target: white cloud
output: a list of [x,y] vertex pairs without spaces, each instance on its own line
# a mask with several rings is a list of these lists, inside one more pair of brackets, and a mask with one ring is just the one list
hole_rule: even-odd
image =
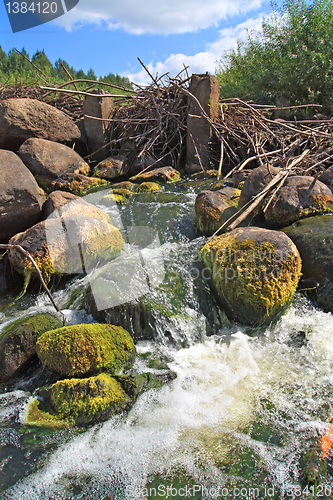
[[195,32],[200,29],[204,29],[216,25],[223,19],[229,18],[238,14],[243,14],[260,7],[263,0],[210,0],[205,2],[201,0],[110,0],[80,0],[77,6],[65,15],[58,18],[55,22],[69,30],[87,24],[105,25],[108,29],[124,29],[127,33],[140,34],[146,33],[165,34]]
[[[229,49],[236,46],[238,39],[244,39],[248,31],[260,29],[263,17],[262,15],[256,18],[252,18],[234,27],[222,29],[217,40],[206,45],[205,51],[197,53],[193,55],[187,55],[180,53],[172,54],[164,61],[155,63],[152,61],[146,65],[153,76],[161,76],[166,73],[173,77],[183,70],[184,66],[189,66],[188,70],[189,74],[196,73],[204,73],[208,72],[214,74],[218,66],[218,62],[221,58],[224,52]],[[141,85],[152,83],[146,71],[143,69],[138,72],[128,72],[122,75],[128,77],[131,81]]]

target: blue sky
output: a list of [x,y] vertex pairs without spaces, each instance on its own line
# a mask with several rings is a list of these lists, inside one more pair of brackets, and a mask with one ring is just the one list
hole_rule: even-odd
[[16,33],[12,33],[4,3],[0,3],[0,44],[6,52],[15,47],[21,50],[23,46],[31,56],[38,50],[43,49],[53,64],[60,56],[77,69],[87,70],[92,67],[98,77],[112,72],[127,76],[133,81],[139,84],[148,83],[147,76],[136,58],[140,57],[153,73],[160,75],[168,71],[172,77],[181,70],[184,64],[189,65],[189,73],[202,73],[207,71],[214,73],[217,63],[224,51],[236,43],[237,38],[245,36],[246,29],[260,28],[262,16],[268,14],[270,10],[269,2],[264,0],[81,0],[77,6],[69,12],[55,20],[40,26]]

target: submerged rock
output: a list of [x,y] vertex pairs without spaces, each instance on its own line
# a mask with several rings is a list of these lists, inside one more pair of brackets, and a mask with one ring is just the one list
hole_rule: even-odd
[[75,325],[61,328],[47,332],[39,337],[36,348],[37,354],[43,365],[53,372],[65,377],[74,377],[106,371],[112,374],[120,373],[130,368],[134,363],[136,352],[133,340],[129,333],[121,327],[108,324],[101,324],[94,323],[88,324]]
[[5,381],[9,380],[21,372],[24,367],[32,360],[36,357],[36,343],[39,336],[49,330],[61,327],[63,323],[62,317],[48,313],[42,313],[22,318],[15,321],[4,328],[0,335],[0,381]]
[[[52,275],[57,275],[83,273],[116,257],[123,248],[123,239],[119,230],[110,224],[99,219],[82,215],[69,215],[68,217],[48,219],[37,224],[23,233],[19,233],[9,241],[14,245],[21,245],[33,257],[44,277],[49,280]],[[14,248],[9,251],[9,260],[14,269],[21,274],[35,275],[36,271],[31,262]]]
[[240,191],[230,187],[225,187],[217,191],[202,191],[197,197],[195,202],[196,224],[200,232],[208,236],[210,236],[216,232],[221,226],[225,222],[237,211],[237,207]]
[[10,238],[17,233],[25,230],[38,222],[41,216],[44,199],[43,194],[32,174],[17,155],[10,151],[0,150],[0,243],[7,243]]
[[288,237],[282,237],[280,232],[267,230],[254,227],[238,228],[227,234],[212,239],[201,249],[201,257],[212,276],[212,283],[220,302],[231,316],[245,324],[253,326],[258,326],[270,322],[290,302],[296,290],[301,273],[301,260],[297,248]]
[[306,218],[288,227],[282,229],[296,245],[302,258],[302,270],[304,281],[301,288],[310,289],[306,293],[326,312],[333,312],[333,215],[324,215]]

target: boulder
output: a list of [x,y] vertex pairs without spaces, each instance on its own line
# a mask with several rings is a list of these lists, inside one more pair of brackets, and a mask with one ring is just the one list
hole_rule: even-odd
[[3,329],[0,335],[0,382],[9,380],[21,372],[26,365],[36,357],[36,344],[38,337],[46,331],[61,327],[63,323],[63,319],[59,316],[48,313],[41,313],[19,319],[11,323]]
[[140,183],[148,181],[153,182],[158,182],[162,183],[171,182],[175,182],[179,180],[180,176],[179,172],[170,166],[156,168],[155,169],[141,173],[135,176],[130,178],[130,181],[136,183]]
[[110,184],[108,182],[102,179],[95,177],[88,177],[82,174],[75,174],[69,173],[62,175],[55,180],[50,179],[45,177],[39,177],[38,181],[40,186],[48,193],[53,191],[58,190],[69,192],[74,194],[78,196],[83,196],[88,192],[93,189],[103,188],[108,186]]
[[67,217],[71,215],[81,215],[87,217],[91,217],[99,219],[110,224],[110,218],[108,214],[94,205],[71,193],[63,191],[54,191],[49,196],[43,206],[43,219],[54,218],[62,216]]
[[136,352],[133,340],[129,333],[121,327],[108,324],[91,323],[64,327],[49,331],[40,336],[36,346],[37,354],[43,365],[53,372],[65,377],[78,377],[105,371],[113,375],[120,373],[132,367],[136,356]]
[[333,196],[331,191],[326,185],[312,177],[308,176],[292,176],[287,178],[284,184],[274,196],[265,213],[265,220],[269,227],[276,228],[280,228],[291,224],[296,221],[308,216],[313,215],[333,212]]
[[96,376],[85,378],[74,378],[61,380],[55,383],[51,386],[40,390],[40,396],[29,404],[26,415],[25,423],[29,425],[58,428],[67,427],[74,425],[85,425],[107,419],[113,414],[125,410],[130,400],[116,380],[108,374],[103,373]]
[[290,239],[294,242],[298,249],[302,259],[302,271],[303,275],[301,285],[302,289],[309,289],[307,293],[324,311],[333,313],[333,215],[323,215],[321,216],[309,217],[283,229]]
[[110,157],[102,161],[95,167],[94,172],[94,176],[104,179],[108,181],[112,181],[119,178],[127,178],[130,174],[130,169],[126,157],[119,155],[118,156]]
[[155,182],[142,182],[134,188],[134,192],[139,193],[143,193],[152,192],[161,191],[160,185]]
[[[123,248],[123,239],[119,229],[99,219],[82,215],[70,215],[67,217],[48,219],[37,224],[23,233],[19,233],[11,239],[9,243],[20,245],[29,252],[36,262],[45,279],[49,280],[54,275],[62,276],[64,274],[84,273],[116,257]],[[9,261],[16,271],[26,276],[35,275],[36,271],[31,262],[15,249],[11,249],[9,253]]]
[[333,191],[333,165],[330,167],[323,173],[319,176],[318,180],[324,183],[325,184]]
[[43,194],[31,173],[18,156],[10,151],[0,150],[0,243],[7,243],[10,238],[17,233],[25,230],[35,224],[40,219],[42,206],[44,202]]
[[4,148],[16,151],[25,140],[34,137],[42,138],[57,142],[68,144],[72,143],[80,138],[80,133],[79,129],[76,125],[66,114],[52,106],[38,100],[27,98],[11,98],[0,101],[0,128],[1,132],[0,143],[0,148]]
[[211,274],[211,281],[221,305],[226,308],[226,312],[232,317],[247,325],[256,326],[266,324],[282,311],[291,300],[296,290],[301,273],[301,258],[295,245],[287,236],[280,232],[253,227],[237,228],[227,234],[213,238],[201,249],[201,257]]
[[240,191],[230,187],[225,187],[217,191],[202,191],[196,198],[195,204],[196,224],[200,232],[208,236],[210,236],[215,233],[223,223],[227,221],[237,210],[237,206],[239,198]]
[[18,150],[18,154],[24,163],[35,177],[38,183],[38,178],[56,179],[63,174],[71,173],[75,173],[87,175],[90,171],[89,165],[72,149],[66,145],[43,139],[37,138],[30,138],[25,141]]
[[[252,170],[252,171],[246,178],[244,182],[243,187],[241,191],[239,202],[239,208],[243,207],[247,203],[256,195],[262,191],[277,174],[282,168],[274,167],[261,166]],[[259,205],[254,213],[257,214],[259,210],[261,205]]]

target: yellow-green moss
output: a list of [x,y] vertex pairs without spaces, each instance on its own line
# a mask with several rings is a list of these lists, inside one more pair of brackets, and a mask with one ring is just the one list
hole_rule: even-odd
[[274,245],[268,242],[259,243],[250,238],[241,241],[237,240],[237,234],[219,236],[209,241],[201,250],[201,258],[212,273],[212,281],[221,301],[227,308],[231,314],[244,323],[256,326],[266,322],[282,309],[292,298],[296,290],[301,273],[301,258],[290,251],[288,255],[279,256]]
[[25,339],[30,338],[37,339],[42,334],[50,330],[61,327],[63,322],[61,318],[49,313],[40,313],[33,315],[24,317],[17,320],[11,323],[6,327],[3,330],[0,335],[0,341],[8,338],[14,335],[18,337],[24,336]]
[[122,204],[126,203],[126,197],[120,194],[117,194],[113,192],[112,194],[108,194],[103,197],[100,201],[103,205],[108,206],[113,206],[115,203]]
[[58,417],[57,416],[45,411],[42,411],[39,407],[39,400],[35,399],[29,403],[26,414],[24,423],[31,426],[40,427],[46,427],[58,429],[67,428],[70,426],[70,422]]
[[131,190],[124,188],[114,188],[113,190],[113,194],[116,195],[121,195],[121,196],[126,198],[130,196],[133,196],[133,192]]
[[117,381],[107,374],[103,373],[97,376],[83,379],[72,378],[59,381],[52,385],[50,389],[50,402],[53,410],[58,418],[78,424],[90,423],[93,419],[99,418],[106,409],[109,414],[119,411],[124,410],[129,399]]
[[155,182],[143,182],[137,186],[135,190],[135,192],[140,193],[150,192],[159,191],[161,190],[160,186]]
[[113,374],[118,373],[129,368],[133,365],[136,353],[133,340],[129,333],[121,327],[107,324],[92,324],[74,325],[57,329],[44,333],[39,339],[36,346],[37,354],[45,367],[65,377],[79,376],[104,370]]

